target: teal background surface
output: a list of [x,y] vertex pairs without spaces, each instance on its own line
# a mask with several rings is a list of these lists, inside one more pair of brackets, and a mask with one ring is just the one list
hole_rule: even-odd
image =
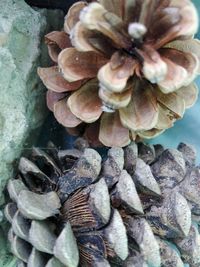
[[[194,145],[196,147],[198,156],[197,161],[198,165],[200,162],[200,76],[196,81],[197,84],[199,89],[199,95],[198,99],[196,103],[191,109],[187,110],[182,120],[176,122],[174,127],[168,130],[160,136],[150,141],[150,143],[155,144],[159,143],[165,145],[163,146],[168,147],[175,148],[180,142],[186,142],[186,143]],[[199,16],[200,18],[200,0],[195,0],[193,1],[196,6],[198,10]],[[197,36],[200,40],[200,28]]]

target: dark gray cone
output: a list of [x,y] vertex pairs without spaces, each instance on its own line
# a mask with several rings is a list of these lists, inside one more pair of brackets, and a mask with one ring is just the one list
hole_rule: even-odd
[[192,147],[182,143],[175,149],[164,149],[161,145],[151,146],[142,143],[138,145],[134,143],[125,148],[111,148],[103,160],[98,152],[90,148],[85,140],[78,139],[75,149],[58,151],[51,142],[50,147],[45,152],[35,147],[29,158],[21,158],[19,166],[19,173],[17,179],[11,179],[8,184],[8,190],[11,200],[5,208],[5,215],[11,225],[8,237],[11,244],[11,251],[19,260],[18,266],[37,267],[110,267],[183,267],[186,263],[193,267],[200,267],[200,237],[198,227],[200,223],[200,168],[195,166],[195,152]]

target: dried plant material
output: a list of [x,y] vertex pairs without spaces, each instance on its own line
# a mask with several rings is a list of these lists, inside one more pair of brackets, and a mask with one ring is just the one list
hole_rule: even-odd
[[79,20],[79,16],[80,12],[86,5],[87,4],[83,1],[79,1],[79,2],[74,4],[69,10],[68,13],[65,18],[65,22],[64,26],[65,32],[67,32],[69,34],[71,30]]
[[12,227],[11,227],[8,232],[8,240],[12,245],[14,237],[14,233]]
[[102,116],[101,121],[99,134],[99,138],[100,142],[106,146],[114,147],[117,146],[123,147],[129,144],[130,142],[130,138],[128,129],[124,128],[121,121],[120,120],[119,114],[116,112],[114,113],[104,113]]
[[60,260],[58,260],[54,257],[50,259],[45,266],[46,267],[63,267],[66,265],[64,265],[60,262],[58,261]]
[[13,218],[15,214],[17,211],[17,207],[16,203],[12,202],[10,203],[9,203],[5,206],[4,213],[5,216],[7,220],[11,223],[12,223]]
[[198,97],[198,89],[197,85],[193,84],[190,84],[190,85],[183,87],[176,92],[179,97],[183,98],[185,103],[185,107],[188,108],[192,107],[196,101]]
[[138,145],[137,147],[136,143],[133,143],[131,144],[125,148],[124,149],[124,166],[128,173],[132,176],[134,174],[136,166],[136,164],[138,156]]
[[74,144],[74,148],[75,148],[79,151],[83,151],[83,153],[85,149],[88,148],[89,148],[89,144],[86,139],[79,137],[75,140]]
[[128,257],[128,258],[125,262],[124,267],[148,267],[148,265],[145,261],[143,256],[138,253],[136,253],[134,250],[134,254],[135,254],[137,255],[132,256],[132,255]]
[[[35,162],[37,162],[37,159],[39,159],[41,163],[42,163],[51,170],[52,174],[56,175],[54,176],[56,177],[60,177],[61,173],[61,172],[55,160],[51,157],[44,151],[39,148],[33,147],[32,152],[32,156]],[[56,178],[55,179],[56,181]]]
[[56,243],[54,247],[54,255],[66,266],[68,266],[77,267],[79,262],[79,254],[78,249],[75,238],[70,225],[71,224],[67,223],[56,241]]
[[175,241],[182,254],[182,256],[184,260],[184,262],[188,263],[191,267],[198,267],[200,263],[200,236],[197,225],[193,224],[191,227],[190,231],[188,236],[184,239],[183,240],[179,239]]
[[94,185],[90,186],[90,197],[89,201],[93,207],[92,210],[98,214],[101,218],[102,222],[104,225],[108,223],[111,215],[110,201],[109,192],[106,183],[102,178],[101,180]]
[[12,222],[12,229],[15,235],[16,235],[22,239],[26,241],[29,241],[29,235],[30,225],[30,221],[26,219],[21,215],[19,211],[17,211],[14,216]]
[[123,169],[124,165],[124,152],[122,148],[111,148],[108,152],[107,159],[103,162],[102,166],[102,170],[101,174],[105,180],[109,188],[113,188],[111,187],[118,181],[118,177],[119,177]]
[[155,149],[154,146],[148,144],[142,143],[138,143],[138,157],[142,159],[145,163],[149,165],[150,164],[154,162],[152,161],[154,161],[156,157],[155,153]]
[[93,185],[91,185],[85,189],[78,191],[66,200],[61,211],[62,215],[62,221],[68,221],[72,224],[75,231],[88,231],[94,229],[99,229],[106,225],[109,222],[111,214],[110,203],[110,199],[108,189],[106,184],[103,179]]
[[61,207],[60,201],[56,193],[54,192],[50,192],[46,194],[41,195],[34,193],[30,191],[23,190],[19,195],[17,202],[17,205],[19,210],[26,218],[31,219],[42,220],[52,216],[58,213],[59,211],[60,205]]
[[170,266],[177,267],[184,267],[184,264],[178,252],[177,253],[177,248],[171,243],[164,241],[161,239],[157,238],[158,243],[159,243],[161,255],[161,266],[166,267]]
[[66,99],[63,99],[54,104],[54,113],[55,117],[59,123],[66,127],[73,128],[81,124],[81,120],[74,115],[70,110],[67,104],[67,103]]
[[137,159],[136,164],[136,169],[134,174],[132,177],[135,182],[142,193],[146,193],[149,195],[160,196],[161,194],[160,188],[151,171],[150,167],[141,159]]
[[33,248],[29,258],[28,261],[27,266],[29,267],[33,267],[37,266],[40,267],[46,266],[45,265],[47,261],[47,257],[45,257],[42,253],[38,251],[34,248]]
[[31,223],[30,231],[29,232],[29,241],[37,250],[42,252],[51,254],[53,253],[53,249],[56,241],[56,236],[53,232],[50,222],[37,221],[33,220]]
[[112,218],[108,227],[105,228],[105,232],[110,248],[115,252],[117,256],[123,260],[124,260],[127,258],[128,254],[128,241],[126,233],[126,230],[121,217],[118,211],[116,210],[114,210]]
[[107,246],[106,248],[107,243],[105,243],[104,237],[104,233],[97,231],[99,232],[94,232],[78,233],[77,236],[77,243],[79,244],[80,260],[80,264],[84,266],[95,266],[101,262],[105,263],[108,261],[106,260],[107,254]]
[[197,151],[195,150],[194,146],[183,143],[180,143],[178,147],[178,150],[182,153],[184,158],[186,162],[186,165],[189,166],[195,166],[195,163]]
[[152,164],[151,169],[154,176],[155,177],[163,190],[167,188],[172,188],[183,180],[186,173],[185,162],[184,158],[182,153],[176,150],[172,149],[168,149],[164,151],[156,162]]
[[110,267],[111,265],[107,262],[109,261],[103,260],[100,261],[97,259],[93,266],[96,267]]
[[46,94],[46,100],[47,108],[48,106],[49,110],[54,111],[54,104],[55,104],[59,101],[65,97],[65,93],[59,93],[49,90],[48,90]]
[[15,179],[15,180],[10,179],[8,183],[7,187],[9,194],[10,198],[15,202],[17,202],[18,197],[19,193],[23,190],[27,190],[27,188],[24,184],[20,179]]
[[178,192],[172,192],[164,198],[163,204],[157,207],[152,206],[150,212],[147,212],[146,217],[152,228],[155,233],[162,237],[169,238],[181,237],[185,237],[188,235],[191,225],[191,211],[186,199]]
[[159,267],[161,263],[161,261],[158,242],[157,241],[152,231],[150,226],[146,220],[144,219],[138,219],[128,218],[126,222],[126,219],[125,222],[127,226],[127,231],[129,238],[133,239],[139,247],[141,254],[148,265],[152,266]]
[[118,208],[122,207],[130,212],[137,214],[144,214],[142,204],[137,193],[137,191],[134,183],[130,175],[124,170],[123,170],[120,175],[117,183],[114,190],[111,193],[111,197],[113,206]]
[[163,145],[157,144],[153,146],[155,151],[155,158],[158,159],[159,157],[164,151],[165,150]]
[[105,90],[102,86],[99,91],[99,96],[102,101],[106,103],[107,103],[108,108],[104,110],[104,108],[103,107],[103,111],[107,112],[106,111],[108,110],[109,107],[111,113],[113,111],[116,109],[123,108],[127,106],[131,100],[132,94],[132,90],[130,89],[128,89],[124,92],[120,94],[118,93],[114,93],[110,91]]
[[26,267],[26,264],[22,261],[18,261],[17,263],[17,267]]
[[199,185],[199,167],[195,167],[195,151],[190,145],[180,144],[177,149],[165,149],[160,145],[151,146],[140,143],[132,143],[125,148],[114,147],[105,151],[103,157],[96,151],[90,148],[86,140],[78,139],[74,149],[60,151],[50,142],[44,151],[34,147],[28,158],[21,158],[19,165],[19,173],[16,179],[10,181],[8,185],[9,194],[14,200],[5,207],[5,215],[12,225],[8,234],[8,239],[11,244],[13,254],[26,266],[59,267],[69,266],[100,267],[122,266],[127,267],[145,267],[149,266],[160,267],[182,267],[188,263],[192,267],[199,267],[199,235],[196,224],[200,222]]
[[146,140],[154,138],[158,136],[164,132],[164,130],[160,130],[160,129],[153,128],[153,129],[146,131],[141,131],[137,132],[137,133],[139,140],[148,139]]
[[[60,93],[69,92],[68,106],[63,105],[61,114],[66,114],[65,110],[69,109],[72,113],[84,123],[91,124],[97,122],[100,126],[94,140],[88,138],[89,142],[97,146],[101,143],[109,147],[116,146],[124,147],[137,137],[150,139],[162,133],[174,125],[175,121],[182,118],[186,109],[192,106],[197,101],[197,89],[193,82],[196,77],[200,72],[200,41],[193,38],[198,29],[198,14],[191,0],[181,2],[170,0],[151,1],[147,0],[141,1],[115,1],[95,0],[90,2],[80,1],[70,7],[64,23],[64,32],[53,32],[46,35],[45,40],[48,47],[50,56],[58,66],[54,66],[50,68],[40,68],[38,72],[43,82],[49,89]],[[86,89],[93,78],[98,80],[91,90]],[[56,103],[56,97],[54,102],[47,99],[51,110],[56,114],[53,107]],[[63,124],[56,116],[59,122]]]
[[132,94],[132,99],[130,103],[128,104],[126,108],[120,109],[120,118],[123,125],[123,126],[132,131],[141,131],[150,130],[156,126],[158,119],[158,113],[157,100],[153,93],[152,87],[144,83],[143,86],[142,90],[139,89],[137,84],[136,84]]
[[53,67],[45,68],[38,68],[38,74],[45,85],[49,90],[57,93],[62,96],[61,92],[62,93],[63,93],[76,90],[84,83],[84,81],[68,82],[63,78],[61,73],[60,72],[58,67],[56,66],[51,66]]
[[[99,154],[95,151],[90,149],[86,149],[84,153],[79,159],[73,167],[66,175],[61,177],[59,181],[60,193],[64,195],[62,196],[66,199],[73,191],[85,186],[87,186],[91,184],[96,181],[100,172],[101,166],[101,158]],[[82,177],[86,178],[83,181]]]
[[62,50],[66,48],[71,47],[71,44],[69,36],[63,31],[59,32],[60,31],[55,31],[51,32],[45,36],[45,41],[48,47],[48,51],[51,58],[54,62],[57,62],[58,60],[58,56],[61,51]]
[[[34,163],[23,157],[20,159],[19,168],[19,169],[23,175],[23,177],[25,177],[28,184],[29,175],[33,173],[36,173],[38,178],[43,181],[48,180],[48,178]],[[26,190],[25,188],[24,192]]]
[[71,169],[74,164],[78,158],[79,159],[82,156],[83,152],[77,149],[71,149],[67,150],[60,150],[58,153],[58,160],[63,163],[65,164],[65,171],[63,168],[63,173],[66,173],[67,170]]
[[188,201],[190,205],[191,209],[194,214],[200,215],[200,191],[199,187],[200,171],[199,167],[195,167],[197,168],[193,168],[192,171],[189,171],[186,176],[184,180],[180,183],[179,188],[180,191],[185,197]]
[[[69,97],[68,101],[67,101],[69,108],[74,115],[81,120],[87,122],[87,123],[91,123],[95,121],[100,117],[102,112],[100,106],[101,108],[101,102],[98,96],[98,92],[96,89],[97,82],[92,80],[92,81],[87,83],[79,90]],[[75,104],[80,103],[77,105]]]
[[88,54],[83,53],[85,52],[80,52],[73,48],[67,48],[60,53],[58,59],[59,63],[59,67],[60,67],[64,78],[69,82],[74,82],[82,80],[87,79],[95,78],[99,68],[100,67],[105,63],[106,59],[102,56],[92,51],[87,53],[90,53]]
[[31,252],[31,245],[28,245],[30,244],[17,236],[13,236],[12,242],[11,245],[11,250],[14,255],[18,258],[22,260],[23,262],[27,263]]

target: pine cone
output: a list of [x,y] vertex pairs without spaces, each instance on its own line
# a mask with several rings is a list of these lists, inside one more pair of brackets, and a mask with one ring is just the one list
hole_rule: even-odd
[[[198,16],[194,6],[190,0],[177,1],[173,0],[141,0],[135,1],[109,0],[98,0],[88,4],[83,1],[75,3],[70,9],[66,17],[64,27],[65,32],[52,32],[46,36],[46,42],[49,48],[49,53],[52,59],[58,66],[47,68],[39,68],[38,72],[43,82],[49,90],[47,94],[47,104],[54,113],[57,120],[66,127],[71,128],[79,126],[91,143],[95,135],[105,146],[125,146],[137,137],[144,138],[151,138],[161,133],[166,129],[172,127],[175,121],[183,117],[186,108],[190,107],[195,103],[197,96],[197,88],[192,82],[199,72],[200,44],[198,40],[192,39],[198,28]],[[85,129],[82,122],[89,124]]]
[[35,147],[29,159],[22,157],[19,164],[19,173],[17,179],[11,179],[8,184],[8,191],[12,201],[5,207],[5,215],[12,225],[9,234],[12,252],[20,261],[18,266],[40,267],[61,266],[74,267],[78,266],[103,267],[113,266],[136,267],[146,266],[183,267],[186,262],[192,267],[200,267],[200,237],[197,224],[200,220],[200,194],[198,185],[200,181],[200,168],[195,166],[195,152],[191,147],[184,144],[179,145],[178,150],[172,149],[163,150],[162,146],[151,146],[133,143],[125,148],[111,148],[103,159],[96,151],[87,147],[87,143],[80,141],[78,149],[59,151],[52,146],[45,152]]

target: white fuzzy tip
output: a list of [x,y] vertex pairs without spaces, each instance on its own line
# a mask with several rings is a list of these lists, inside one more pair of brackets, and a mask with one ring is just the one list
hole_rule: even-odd
[[145,26],[143,24],[139,23],[131,23],[130,25],[129,23],[128,31],[130,36],[131,36],[135,39],[139,39],[143,37],[146,34],[147,30]]
[[80,13],[79,17],[80,21],[84,24],[84,26],[91,30],[93,30],[97,29],[97,23],[99,16],[105,12],[105,8],[104,10],[103,6],[98,3],[95,2],[88,5],[89,6],[84,7]]

